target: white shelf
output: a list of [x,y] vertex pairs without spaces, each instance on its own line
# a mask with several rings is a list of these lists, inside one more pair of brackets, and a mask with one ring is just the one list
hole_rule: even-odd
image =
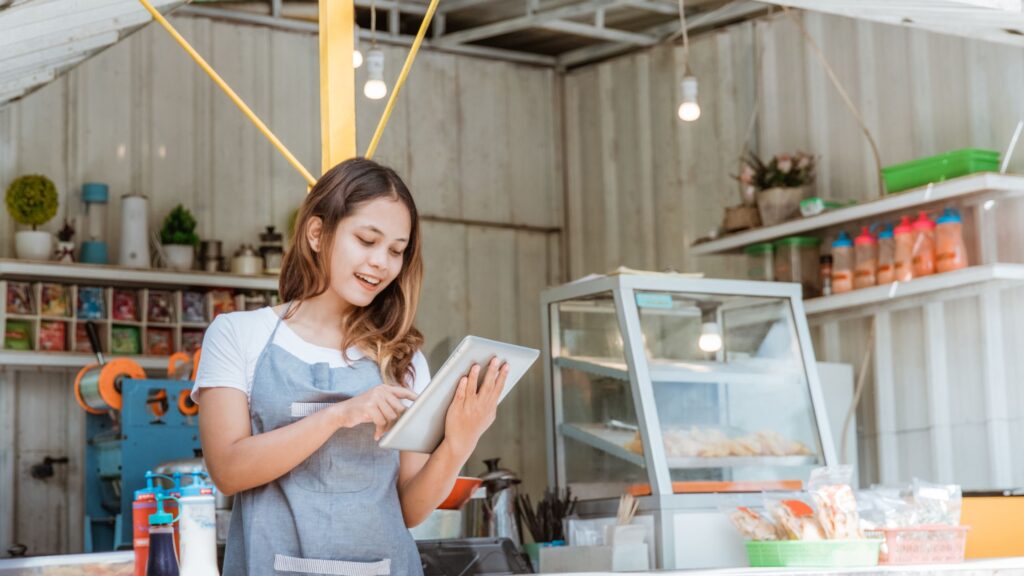
[[[1003,282],[1010,284],[1024,282],[1024,264],[990,264],[969,267],[960,270],[932,275],[901,283],[900,282],[856,290],[841,294],[811,299],[804,302],[805,313],[809,317],[823,314],[857,310],[863,307],[882,304],[895,303],[899,300],[914,297],[924,298],[938,296],[945,292],[990,282]],[[862,310],[866,315],[877,311],[876,306]]]
[[4,259],[0,259],[0,277],[15,279],[25,278],[34,281],[46,280],[74,282],[84,284],[92,282],[151,287],[161,286],[174,287],[232,288],[247,290],[260,290],[275,291],[278,287],[278,276],[246,276],[223,273],[215,273],[195,271],[176,271],[165,269],[136,269],[114,266],[83,264],[78,263],[70,264]]
[[900,213],[958,200],[982,200],[986,197],[1003,197],[1024,193],[1024,176],[992,173],[978,173],[894,194],[875,200],[809,217],[729,235],[715,240],[693,245],[690,250],[690,254],[705,255],[736,252],[749,245],[776,240],[782,238],[826,229],[894,213]]
[[[96,362],[95,355],[82,353],[60,352],[0,350],[0,367],[31,367],[70,368],[79,369],[84,366]],[[104,354],[104,358],[108,361],[113,358],[122,357],[133,360],[146,370],[154,370],[165,371],[168,364],[168,356],[155,356],[135,355],[119,356]]]
[[[562,423],[561,430],[564,435],[603,451],[640,467],[645,467],[644,457],[625,447],[635,439],[635,432],[611,429],[598,424],[574,424]],[[796,455],[798,456],[734,456],[718,458],[688,457],[671,457],[667,459],[669,468],[674,470],[685,469],[728,468],[751,466],[800,466],[816,464],[817,460],[814,456]]]
[[[686,383],[738,384],[742,385],[791,382],[799,374],[785,372],[788,363],[771,361],[764,359],[743,359],[727,363],[706,361],[680,361],[654,360],[649,362],[651,382]],[[629,380],[628,368],[625,363],[609,359],[585,357],[559,357],[554,359],[555,366],[625,381]]]

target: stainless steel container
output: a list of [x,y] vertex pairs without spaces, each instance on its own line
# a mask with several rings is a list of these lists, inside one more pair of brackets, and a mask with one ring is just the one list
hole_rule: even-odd
[[481,477],[487,493],[483,508],[483,514],[487,528],[487,536],[493,538],[510,538],[518,547],[521,543],[515,509],[517,487],[522,482],[514,472],[499,467],[499,458],[484,460],[488,470]]

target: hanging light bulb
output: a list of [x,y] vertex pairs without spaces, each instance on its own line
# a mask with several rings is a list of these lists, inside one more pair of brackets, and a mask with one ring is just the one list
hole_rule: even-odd
[[702,324],[701,333],[698,342],[698,346],[702,351],[710,353],[718,352],[722,349],[723,343],[721,334],[721,330],[717,322],[706,322]]
[[697,78],[687,71],[681,83],[681,88],[682,102],[678,109],[678,115],[681,120],[689,122],[697,120],[700,116],[701,112],[698,100],[698,85]]
[[363,56],[361,52],[358,48],[355,48],[353,52],[353,68],[356,69],[360,68],[362,65],[364,60]]
[[384,81],[383,77],[384,69],[384,53],[379,48],[373,47],[366,55],[367,72],[368,78],[364,86],[364,94],[367,98],[375,100],[384,98],[387,94],[387,86]]

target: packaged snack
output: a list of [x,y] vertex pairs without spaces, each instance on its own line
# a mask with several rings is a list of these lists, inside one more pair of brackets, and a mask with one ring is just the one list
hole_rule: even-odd
[[149,292],[148,297],[147,318],[147,322],[154,323],[171,323],[173,320],[173,308],[172,306],[173,296],[171,292],[153,290]]
[[171,330],[166,328],[148,328],[146,334],[146,349],[148,354],[166,356],[172,354],[173,343],[173,339]]
[[32,341],[30,327],[30,323],[25,320],[8,319],[5,326],[4,345],[5,349],[18,350],[31,350],[32,346]]
[[135,290],[118,289],[114,289],[112,299],[112,308],[111,315],[114,320],[139,321],[138,298],[138,294]]
[[825,539],[824,533],[810,505],[798,498],[765,498],[765,507],[776,524],[789,540],[816,541]]
[[8,282],[7,286],[6,305],[6,312],[9,314],[20,314],[29,315],[34,313],[31,284],[24,282]]
[[210,293],[213,305],[213,316],[215,319],[218,314],[232,312],[236,310],[233,291],[229,290],[212,290]]
[[67,347],[67,330],[65,322],[44,320],[40,322],[39,335],[39,350],[48,351],[65,351]]
[[780,535],[776,525],[763,515],[748,507],[742,506],[732,509],[727,515],[734,526],[747,540],[760,541],[773,541],[786,538],[784,534]]
[[182,295],[182,322],[199,323],[206,322],[205,303],[205,294],[201,292],[184,291]]
[[902,490],[897,487],[874,486],[869,490],[863,490],[856,493],[857,506],[862,531],[874,531],[884,528],[897,528],[911,526],[917,524],[917,514],[912,495],[909,490]]
[[140,333],[138,326],[120,326],[116,325],[112,327],[111,338],[111,352],[114,354],[138,354],[141,352]]
[[42,316],[57,317],[65,317],[70,316],[69,291],[68,287],[60,284],[45,283],[41,285],[40,296],[40,312]]
[[[87,335],[85,323],[78,323],[75,330],[74,351],[84,353],[94,353]],[[100,339],[101,351],[107,352],[109,348],[106,343],[103,334],[103,327],[97,324],[97,329],[100,333]]]
[[850,484],[852,477],[852,467],[847,465],[819,468],[812,471],[808,487],[809,492],[817,509],[817,517],[827,539],[836,540],[863,539],[864,535],[861,531],[856,499]]
[[950,485],[934,484],[915,478],[912,483],[912,493],[918,516],[917,522],[922,525],[939,525],[958,526],[960,522],[962,499],[962,488],[958,485]]
[[80,319],[100,319],[104,318],[104,310],[103,289],[99,287],[78,287],[77,317]]
[[182,350],[189,353],[193,353],[202,346],[202,344],[204,333],[202,330],[194,330],[186,329],[182,331]]

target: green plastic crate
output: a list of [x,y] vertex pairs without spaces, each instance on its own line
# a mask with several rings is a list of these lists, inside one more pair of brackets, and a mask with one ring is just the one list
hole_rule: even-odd
[[881,169],[888,193],[894,193],[935,182],[939,182],[973,173],[999,170],[1000,164],[999,152],[990,150],[966,148],[891,166]]
[[877,566],[879,557],[879,548],[883,540],[875,539],[859,540],[788,541],[746,541],[749,563],[751,567],[862,567]]

